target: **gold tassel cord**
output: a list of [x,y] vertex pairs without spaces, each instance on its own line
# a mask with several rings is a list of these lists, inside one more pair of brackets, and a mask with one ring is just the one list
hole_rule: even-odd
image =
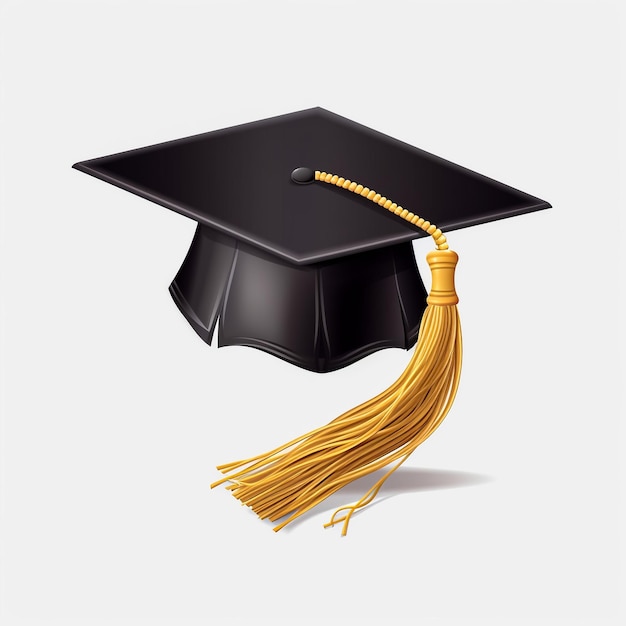
[[387,479],[439,426],[451,408],[459,383],[462,358],[462,343],[460,322],[456,305],[458,301],[454,285],[454,271],[458,258],[455,252],[449,250],[446,238],[437,227],[366,187],[332,174],[316,171],[314,180],[332,184],[367,198],[426,231],[435,240],[436,250],[426,255],[432,274],[432,283],[413,356],[402,375],[387,389],[373,398],[339,416],[329,423],[264,454],[217,467],[225,476],[210,486],[215,487],[226,482],[233,495],[263,519],[282,520],[273,530],[278,531],[352,481],[395,463],[356,503],[337,509],[325,527],[343,522],[342,535],[346,534],[352,514],[372,502]]

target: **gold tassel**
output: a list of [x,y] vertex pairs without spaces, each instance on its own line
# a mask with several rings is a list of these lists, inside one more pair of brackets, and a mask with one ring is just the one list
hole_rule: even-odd
[[[212,485],[214,487],[228,481],[232,483],[229,487],[235,497],[251,508],[263,519],[274,521],[289,516],[273,529],[279,530],[350,482],[399,460],[357,503],[337,510],[326,527],[344,521],[342,535],[346,534],[350,518],[355,511],[372,501],[385,481],[442,422],[452,405],[459,382],[462,356],[461,331],[454,290],[453,274],[458,256],[452,250],[429,252],[428,259],[433,279],[427,307],[424,313],[414,354],[405,371],[396,382],[378,396],[345,413],[328,424],[263,455],[217,467],[227,476]],[[336,517],[341,511],[348,511],[341,517]]]
[[218,466],[225,477],[212,484],[211,489],[227,481],[234,496],[254,511],[260,518],[275,521],[284,518],[273,530],[279,530],[349,483],[395,462],[394,466],[356,503],[337,509],[326,526],[343,522],[342,535],[346,534],[351,515],[372,501],[386,480],[441,423],[451,408],[459,384],[462,356],[461,328],[456,305],[458,301],[454,285],[454,271],[458,258],[456,253],[448,249],[445,236],[435,227],[370,190],[330,174],[315,172],[316,180],[332,183],[365,196],[429,232],[437,242],[437,249],[426,256],[432,273],[432,285],[420,327],[418,340],[413,357],[403,373],[394,384],[374,398],[350,410],[324,426],[295,439],[272,451],[245,460]]

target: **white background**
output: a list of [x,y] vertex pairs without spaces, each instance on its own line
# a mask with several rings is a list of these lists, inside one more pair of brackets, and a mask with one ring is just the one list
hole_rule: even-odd
[[[623,154],[624,18],[616,2],[191,2],[36,2],[1,2],[1,164],[2,256],[1,417],[1,626],[44,625],[236,624],[613,625],[626,623],[624,563],[624,386],[622,318],[623,276],[618,255],[625,165]],[[261,452],[325,422],[385,387],[402,371],[410,355],[400,350],[385,350],[337,373],[317,376],[250,348],[209,348],[193,333],[166,291],[187,251],[196,225],[188,219],[71,169],[76,161],[311,107],[320,106],[552,202],[551,210],[454,232],[450,240],[462,258],[457,278],[466,352],[462,384],[455,407],[440,430],[393,476],[376,504],[354,517],[347,537],[321,526],[335,507],[358,498],[365,486],[352,487],[277,535],[222,489],[209,491],[216,464]],[[421,269],[429,244],[421,240],[415,250]]]

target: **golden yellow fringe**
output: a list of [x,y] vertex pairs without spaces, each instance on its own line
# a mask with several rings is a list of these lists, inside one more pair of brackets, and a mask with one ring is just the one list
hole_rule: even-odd
[[348,411],[328,424],[293,440],[269,452],[245,460],[218,466],[225,477],[212,484],[212,488],[226,482],[232,482],[227,488],[244,504],[252,508],[260,518],[275,521],[286,518],[273,529],[279,530],[349,483],[399,460],[358,502],[336,510],[326,527],[343,521],[342,536],[347,533],[348,524],[353,513],[373,500],[385,481],[441,423],[451,408],[459,383],[462,358],[462,343],[460,323],[456,305],[442,305],[429,303],[422,319],[417,346],[409,365],[397,381],[376,397]]

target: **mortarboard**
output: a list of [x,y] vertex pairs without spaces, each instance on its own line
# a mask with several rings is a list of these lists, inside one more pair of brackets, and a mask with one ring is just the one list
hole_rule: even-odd
[[[546,202],[320,108],[316,108],[77,163],[73,167],[192,218],[199,223],[189,251],[169,290],[175,302],[197,334],[209,344],[218,323],[218,345],[253,346],[306,369],[323,372],[339,369],[383,347],[411,348],[420,337],[411,363],[396,383],[383,393],[328,424],[269,453],[221,467],[234,494],[262,517],[281,519],[280,528],[352,480],[408,456],[440,423],[453,401],[460,372],[461,342],[453,275],[457,255],[449,249],[443,232],[551,207]],[[428,255],[434,282],[428,299],[413,256],[412,240],[429,234],[435,239],[436,251]],[[333,516],[331,524],[344,520],[344,534],[352,512],[368,503],[397,465],[342,517]]]

